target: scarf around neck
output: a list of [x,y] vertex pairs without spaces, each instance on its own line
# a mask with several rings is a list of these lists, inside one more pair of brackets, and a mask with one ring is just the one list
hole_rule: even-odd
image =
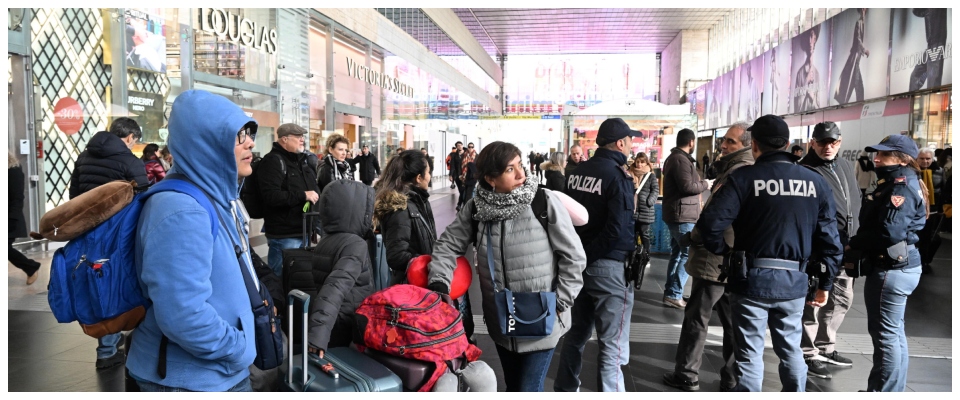
[[474,200],[477,210],[473,218],[478,221],[483,222],[501,221],[516,218],[525,208],[529,208],[538,188],[538,184],[536,179],[530,179],[530,174],[529,169],[524,166],[524,171],[527,178],[522,186],[508,193],[499,193],[486,189],[478,184]]

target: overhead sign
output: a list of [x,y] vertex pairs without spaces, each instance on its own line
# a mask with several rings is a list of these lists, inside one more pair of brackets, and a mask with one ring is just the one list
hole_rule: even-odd
[[277,32],[275,28],[269,29],[265,26],[249,19],[220,8],[199,8],[199,22],[201,31],[212,33],[223,39],[227,39],[237,44],[265,51],[271,54],[275,53],[277,49]]
[[860,118],[864,119],[882,117],[885,111],[886,101],[877,102],[864,104],[862,109]]
[[348,56],[346,57],[348,76],[352,77],[365,82],[368,84],[372,84],[407,97],[414,97],[414,91],[412,86],[402,82],[399,79],[388,76],[358,63]]

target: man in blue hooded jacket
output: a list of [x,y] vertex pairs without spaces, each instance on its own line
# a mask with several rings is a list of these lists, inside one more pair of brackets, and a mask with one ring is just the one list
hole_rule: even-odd
[[[126,367],[143,391],[251,391],[248,368],[256,356],[253,316],[241,269],[248,268],[254,277],[248,239],[247,215],[239,202],[238,179],[251,174],[252,151],[257,124],[238,107],[225,98],[204,91],[190,90],[179,95],[173,105],[169,123],[169,147],[176,161],[171,173],[182,174],[207,193],[222,221],[215,238],[211,231],[211,219],[205,209],[191,196],[175,192],[161,192],[149,198],[144,205],[138,225],[136,247],[136,265],[143,294],[151,301],[144,320],[133,333]],[[235,245],[239,247],[241,254],[234,252]],[[165,367],[164,375],[157,371]]]

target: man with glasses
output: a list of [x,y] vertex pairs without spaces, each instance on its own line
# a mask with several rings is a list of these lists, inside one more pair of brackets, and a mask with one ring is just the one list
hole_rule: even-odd
[[[136,232],[136,268],[142,292],[151,304],[130,343],[126,367],[142,392],[222,391],[252,392],[249,368],[257,355],[253,315],[244,275],[256,276],[249,244],[249,219],[238,198],[239,181],[251,174],[257,123],[227,98],[200,90],[190,90],[179,94],[173,104],[169,122],[169,145],[176,162],[172,172],[191,181],[209,197],[211,207],[207,209],[191,195],[170,191],[155,194],[144,202]],[[252,290],[257,291],[263,283],[253,278]]]
[[[149,184],[144,163],[130,151],[143,135],[137,122],[130,118],[121,117],[114,120],[109,131],[100,131],[91,137],[86,148],[79,156],[74,165],[69,191],[69,195],[71,199],[109,182],[119,180],[135,182],[138,189],[146,188]],[[120,349],[122,334],[118,333],[104,336],[98,340],[96,369],[110,368],[123,362],[124,354]]]
[[304,245],[302,225],[304,212],[309,211],[319,199],[319,189],[317,185],[317,177],[313,169],[308,166],[305,150],[304,136],[307,130],[291,122],[280,126],[277,130],[277,141],[273,143],[272,149],[259,163],[257,169],[257,180],[259,184],[261,200],[264,208],[264,228],[269,249],[267,261],[277,276],[282,276],[282,253],[284,249],[299,248]]
[[[855,166],[849,161],[838,157],[842,141],[840,129],[834,122],[827,121],[815,125],[812,135],[811,150],[799,163],[817,172],[824,178],[832,191],[836,213],[837,227],[842,247],[847,245],[849,238],[858,232],[861,195],[855,173]],[[823,363],[847,367],[852,366],[852,360],[838,354],[835,348],[837,331],[852,303],[854,292],[854,277],[848,276],[845,269],[840,268],[834,280],[832,290],[826,304],[821,307],[805,306],[802,319],[803,327],[801,346],[808,369],[808,375],[825,379],[833,377]],[[821,250],[814,246],[815,253]]]

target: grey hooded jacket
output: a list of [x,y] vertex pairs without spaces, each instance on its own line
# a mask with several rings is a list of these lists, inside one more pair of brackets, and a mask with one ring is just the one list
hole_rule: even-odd
[[[488,223],[480,222],[477,232],[473,232],[471,221],[474,199],[469,200],[436,242],[431,262],[428,266],[430,283],[439,282],[449,288],[452,279],[456,257],[465,254],[472,241],[476,238],[477,248],[477,264],[474,268],[478,274],[481,288],[484,320],[495,343],[512,351],[522,353],[555,348],[559,340],[571,326],[570,318],[571,308],[583,285],[582,273],[586,266],[586,256],[568,213],[558,197],[547,189],[549,237],[530,208],[525,209],[517,218]],[[520,339],[503,336],[498,322],[493,285],[488,267],[486,230],[488,226],[491,230],[496,284],[497,291],[504,287],[504,273],[506,269],[507,287],[514,292],[534,292],[551,291],[556,281],[558,317],[551,335],[537,339]]]

